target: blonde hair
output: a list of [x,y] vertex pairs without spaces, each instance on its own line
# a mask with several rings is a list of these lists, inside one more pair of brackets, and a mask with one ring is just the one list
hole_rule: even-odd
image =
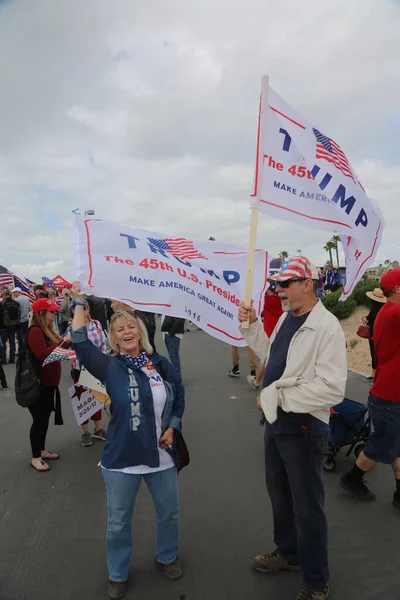
[[54,327],[54,323],[49,324],[46,319],[46,314],[47,310],[43,310],[37,313],[32,313],[30,321],[29,326],[39,326],[45,336],[49,338],[51,342],[59,344],[62,340],[62,339],[58,334]]
[[110,321],[109,345],[115,354],[119,354],[120,352],[119,348],[115,341],[115,330],[116,324],[119,319],[124,319],[130,323],[134,323],[138,328],[140,333],[139,344],[140,351],[145,351],[147,355],[151,355],[153,353],[153,349],[149,341],[147,331],[143,321],[134,314],[125,310],[119,310],[114,313]]

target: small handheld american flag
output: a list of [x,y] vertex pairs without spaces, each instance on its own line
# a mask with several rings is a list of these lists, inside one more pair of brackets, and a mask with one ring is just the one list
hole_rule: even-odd
[[43,362],[42,366],[45,366],[51,363],[56,361],[69,360],[76,360],[76,355],[75,351],[59,346],[54,349],[48,357]]

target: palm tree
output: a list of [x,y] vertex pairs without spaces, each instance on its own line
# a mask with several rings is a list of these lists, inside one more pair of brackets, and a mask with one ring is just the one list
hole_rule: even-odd
[[211,236],[207,239],[210,241],[215,241],[215,238]]
[[386,259],[384,263],[386,266],[390,264],[391,261],[388,259]]
[[282,259],[282,261],[284,261],[289,257],[289,253],[286,251],[281,251],[279,254],[279,255]]
[[331,265],[333,265],[332,252],[333,247],[334,249],[334,245],[332,241],[330,239],[323,248],[325,251],[329,252],[330,262]]
[[337,266],[339,267],[339,260],[338,247],[338,243],[341,242],[341,237],[338,235],[334,235],[331,240],[332,244],[333,243],[336,253]]

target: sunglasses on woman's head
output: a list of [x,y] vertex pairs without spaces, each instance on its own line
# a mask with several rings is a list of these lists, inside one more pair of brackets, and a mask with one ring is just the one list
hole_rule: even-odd
[[277,282],[277,286],[278,285],[283,289],[287,289],[290,285],[291,283],[300,281],[304,281],[307,279],[303,278],[294,278],[285,281],[279,282]]

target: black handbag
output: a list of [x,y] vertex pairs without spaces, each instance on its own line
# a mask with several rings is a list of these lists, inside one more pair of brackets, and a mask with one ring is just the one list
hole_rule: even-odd
[[177,430],[175,432],[175,446],[179,457],[178,472],[185,467],[189,465],[190,461],[190,457],[188,448],[184,439],[181,431]]

